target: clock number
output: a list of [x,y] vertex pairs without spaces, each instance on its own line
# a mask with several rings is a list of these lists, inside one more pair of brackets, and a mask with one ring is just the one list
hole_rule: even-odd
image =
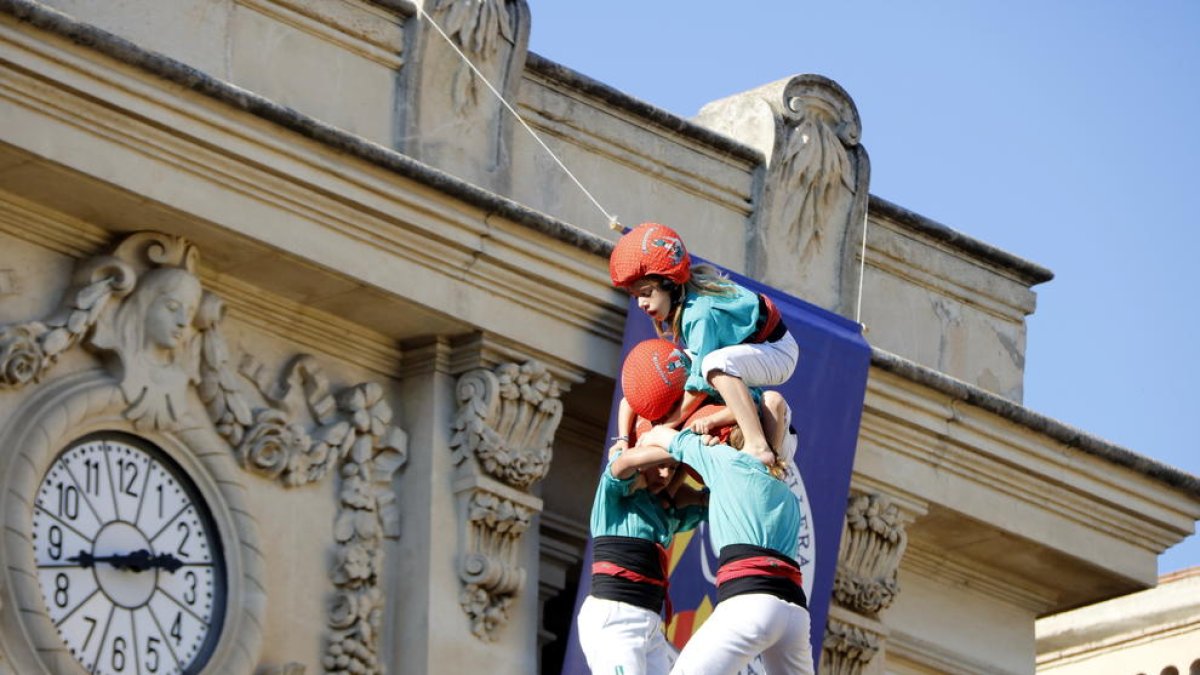
[[62,530],[56,525],[51,525],[48,532],[49,548],[48,553],[53,560],[60,560],[62,552],[63,537]]
[[99,460],[85,460],[85,491],[96,496],[100,495],[100,465]]
[[79,494],[77,489],[72,485],[65,485],[61,481],[56,484],[59,500],[59,516],[63,516],[72,521],[78,517],[79,507]]
[[156,487],[158,494],[158,518],[162,519],[164,515],[163,513],[164,499],[163,485],[160,482]]
[[183,537],[177,549],[177,553],[181,556],[186,557],[189,555],[184,549],[186,543],[190,535],[190,528],[186,522],[179,522],[177,525],[177,529],[183,530]]
[[65,573],[57,573],[55,580],[55,585],[54,600],[56,605],[60,608],[65,608],[69,601],[68,591],[69,589],[69,579]]
[[156,637],[149,637],[147,640],[146,652],[147,660],[145,664],[147,670],[152,673],[157,673],[159,665],[159,653],[154,646],[161,641]]
[[125,654],[124,650],[126,646],[126,642],[123,636],[114,637],[111,661],[113,670],[118,671],[123,671],[125,664]]
[[190,587],[184,595],[184,600],[189,606],[194,604],[197,598],[196,591],[197,579],[196,574],[190,570],[185,573],[185,578],[190,583]]
[[175,638],[177,645],[181,643],[182,636],[181,633],[181,623],[182,613],[178,612],[169,632],[171,637]]
[[83,644],[81,650],[86,648],[90,641],[90,637],[91,637],[97,624],[97,620],[89,616],[84,616],[82,619],[90,624],[88,631]]
[[140,496],[132,490],[138,474],[138,466],[134,461],[121,459],[118,462],[119,473],[123,484],[122,490],[127,496],[136,497]]

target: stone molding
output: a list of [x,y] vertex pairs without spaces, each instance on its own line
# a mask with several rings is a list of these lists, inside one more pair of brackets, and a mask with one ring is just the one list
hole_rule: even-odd
[[819,75],[803,74],[704,106],[698,118],[701,123],[745,141],[765,154],[767,164],[747,256],[748,273],[765,282],[845,315],[851,312],[859,281],[855,263],[867,213],[870,166],[866,150],[860,145],[861,121],[852,98],[835,82]]
[[454,487],[459,501],[460,539],[459,576],[464,586],[459,601],[471,622],[472,633],[483,641],[497,640],[497,631],[507,623],[514,598],[524,589],[526,573],[520,562],[520,540],[543,504],[528,491],[548,473],[554,436],[562,416],[561,394],[566,385],[553,376],[539,360],[529,360],[521,364],[505,361],[491,368],[474,368],[460,375],[456,387],[457,407],[449,447],[460,478]]
[[[227,242],[232,258],[213,261],[213,269],[242,263],[246,253],[274,254],[293,270],[311,272],[341,284],[364,280],[344,263],[352,258],[371,271],[366,299],[372,307],[394,305],[397,298],[407,298],[437,312],[449,306],[453,289],[465,286],[486,288],[496,300],[485,305],[467,302],[454,317],[446,313],[438,332],[468,331],[471,324],[503,329],[510,338],[599,372],[610,373],[620,342],[619,320],[624,312],[602,269],[588,261],[612,248],[608,241],[384,148],[137,48],[34,3],[0,1],[0,13],[14,11],[18,19],[4,16],[0,30],[21,69],[5,71],[4,91],[13,94],[14,114],[80,133],[94,151],[71,157],[52,152],[44,158],[86,172],[89,159],[114,153],[94,177],[121,188],[88,212],[107,222],[121,222],[118,206],[132,193],[144,198],[127,205],[150,228],[156,222],[145,206],[159,200],[171,213],[171,228],[192,233],[213,249]],[[114,175],[105,168],[125,160],[149,163],[155,169]],[[277,226],[277,219],[294,220],[295,227],[312,228],[313,236],[295,237]],[[187,197],[217,189],[231,198],[219,205]],[[97,66],[96,49],[128,63],[130,67]],[[589,338],[583,343],[549,338],[566,330],[581,330]],[[522,315],[519,322],[500,325],[501,311]],[[81,41],[87,48],[46,34],[35,26]],[[534,290],[551,297],[538,303],[523,301]],[[412,276],[428,272],[431,283],[411,285]],[[135,84],[142,95],[133,105],[126,90]],[[86,76],[83,92],[66,85]],[[236,211],[256,214],[244,222],[233,217]],[[334,238],[345,244],[337,247],[315,244]],[[330,305],[328,310],[345,317],[344,305]],[[145,69],[170,81],[145,78]],[[61,111],[62,117],[48,118],[48,110]],[[179,178],[178,189],[162,189]],[[29,168],[41,171],[41,159]],[[530,236],[542,242],[530,248]]]
[[[103,358],[124,401],[121,417],[138,432],[179,433],[195,428],[205,414],[244,470],[291,487],[319,481],[336,472],[340,480],[332,578],[336,591],[327,622],[331,631],[324,661],[327,672],[382,673],[376,651],[383,601],[380,585],[384,538],[397,538],[399,518],[391,479],[406,460],[407,436],[391,423],[393,414],[380,385],[366,382],[334,393],[318,362],[308,354],[295,357],[275,382],[252,356],[243,359],[241,372],[235,370],[220,327],[225,311],[221,298],[203,289],[197,273],[199,250],[184,238],[153,232],[138,232],[123,239],[111,253],[81,262],[61,308],[45,320],[0,326],[0,389],[14,389],[39,382],[54,366],[62,353],[80,343]],[[188,393],[193,387],[204,408],[192,411]],[[250,395],[250,382],[259,390],[257,400]],[[292,403],[298,396],[304,401],[301,411]]]
[[381,3],[373,3],[374,7],[360,3],[346,2],[331,2],[327,0],[236,0],[237,4],[246,7],[291,27],[331,43],[341,49],[394,70],[399,70],[403,64],[404,42],[400,19],[407,13],[386,7]]
[[941,584],[958,588],[962,593],[966,589],[1026,610],[1035,615],[1043,614],[1053,608],[1061,605],[1061,593],[1051,587],[1039,584],[1025,575],[1015,574],[1011,571],[997,569],[974,560],[958,557],[915,539],[910,542],[905,554],[903,566],[906,574],[919,575]]

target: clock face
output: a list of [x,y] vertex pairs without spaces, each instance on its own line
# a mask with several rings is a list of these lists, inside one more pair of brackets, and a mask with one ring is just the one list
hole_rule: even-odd
[[73,442],[56,458],[38,485],[32,522],[32,533],[38,582],[49,617],[72,655],[91,674],[159,675],[197,672],[213,653],[225,612],[226,569],[218,535],[211,515],[194,484],[164,452],[138,437],[116,432],[99,432]]

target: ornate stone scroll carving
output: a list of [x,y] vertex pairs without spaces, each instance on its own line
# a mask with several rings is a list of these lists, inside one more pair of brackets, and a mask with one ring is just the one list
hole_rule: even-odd
[[332,579],[336,588],[328,620],[330,635],[323,664],[328,673],[382,673],[376,650],[382,612],[380,581],[384,538],[398,538],[399,519],[392,484],[393,475],[406,461],[407,441],[404,431],[392,425],[393,413],[380,385],[366,382],[334,392],[314,357],[302,355],[292,360],[274,383],[261,365],[247,355],[240,373],[235,370],[221,328],[225,307],[218,296],[203,290],[196,272],[199,251],[183,238],[145,231],[125,238],[112,253],[81,263],[62,307],[47,319],[0,327],[0,388],[17,388],[40,381],[69,348],[79,343],[102,356],[125,401],[124,417],[138,429],[181,430],[203,422],[188,417],[188,389],[194,386],[218,435],[227,441],[240,465],[247,471],[290,487],[315,482],[335,473],[340,481]]
[[519,562],[519,543],[534,514],[541,510],[540,500],[528,494],[528,489],[547,474],[550,465],[553,437],[562,416],[559,384],[540,362],[532,360],[524,364],[504,363],[491,370],[477,368],[460,376],[456,390],[459,406],[450,443],[454,463],[469,477],[458,485],[463,512],[460,577],[464,584],[460,602],[471,621],[473,633],[482,640],[493,640],[497,629],[506,624],[513,599],[524,589],[525,571]]
[[[413,48],[401,74],[401,94],[397,117],[398,129],[396,136],[404,152],[458,176],[506,195],[511,181],[510,143],[515,121],[477,75],[425,20],[411,20]],[[488,81],[509,102],[516,101],[526,59],[531,15],[526,0],[437,0],[425,3],[429,15]]]
[[494,371],[476,370],[460,376],[457,386],[459,409],[455,420],[451,446],[456,464],[460,464],[469,457],[475,457],[487,474],[516,488],[525,489],[545,476],[549,469],[553,436],[562,416],[559,385],[539,361],[530,361],[523,365],[508,363],[496,367]]
[[886,497],[877,495],[858,495],[851,498],[844,526],[834,587],[835,600],[844,607],[865,615],[874,616],[891,605],[899,591],[897,576],[900,561],[907,545],[907,537],[899,508]]
[[824,675],[858,675],[880,650],[882,640],[879,634],[856,625],[844,622],[831,615],[827,621],[825,634],[823,640],[820,672]]
[[469,531],[467,545],[460,567],[460,575],[465,585],[460,595],[460,603],[471,620],[473,634],[485,640],[492,640],[496,630],[508,620],[511,602],[524,588],[526,573],[516,559],[518,550],[517,543],[530,525],[534,510],[528,506],[484,490],[476,490],[471,495],[468,509],[467,526]]
[[834,581],[834,602],[823,639],[822,672],[858,675],[880,649],[888,632],[877,615],[893,603],[900,590],[897,579],[900,562],[907,546],[906,520],[899,507],[883,494],[852,494],[848,502]]
[[707,105],[696,121],[745,141],[765,153],[768,163],[748,256],[748,268],[753,275],[820,305],[845,314],[851,308],[858,282],[856,260],[868,202],[869,162],[865,149],[860,145],[861,121],[852,99],[836,82],[817,75],[801,75]]

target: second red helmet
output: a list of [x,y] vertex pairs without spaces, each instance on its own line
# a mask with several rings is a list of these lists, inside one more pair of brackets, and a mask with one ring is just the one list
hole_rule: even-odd
[[682,397],[689,372],[690,360],[676,345],[666,339],[650,339],[637,344],[626,357],[622,366],[621,381],[624,397],[634,412],[650,421],[656,421],[667,415],[675,404]]

